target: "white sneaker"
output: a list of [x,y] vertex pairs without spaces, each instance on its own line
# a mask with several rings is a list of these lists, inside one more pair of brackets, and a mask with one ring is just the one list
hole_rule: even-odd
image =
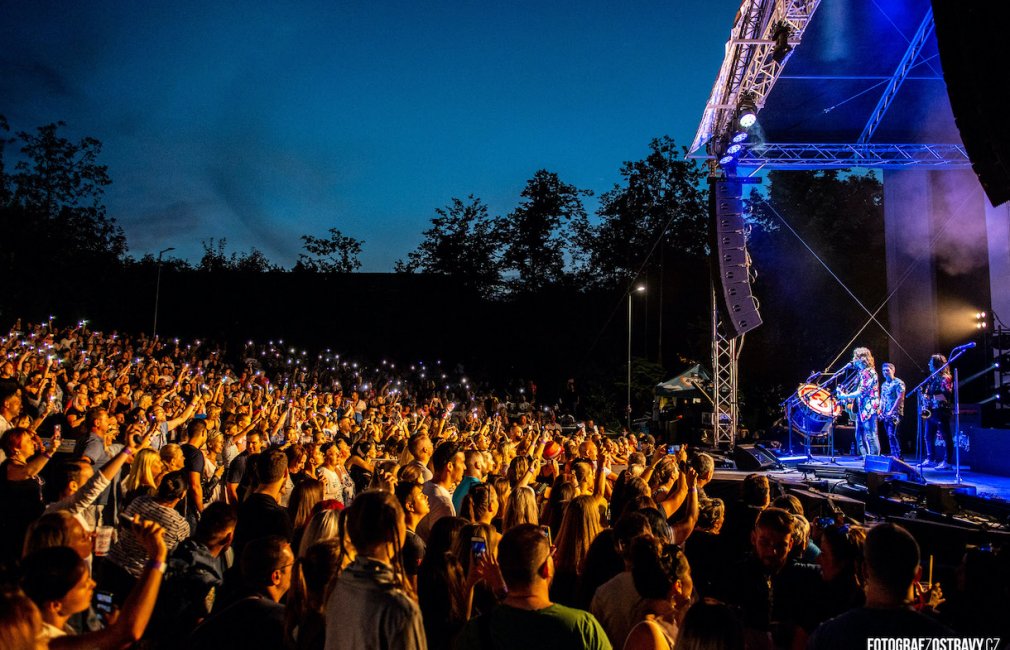
[[950,466],[944,461],[942,461],[936,465],[935,469],[938,470],[944,470],[949,469]]

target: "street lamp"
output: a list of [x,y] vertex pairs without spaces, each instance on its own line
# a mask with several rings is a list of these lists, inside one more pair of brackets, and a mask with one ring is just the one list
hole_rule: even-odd
[[632,334],[632,298],[634,293],[643,293],[647,288],[643,285],[639,285],[627,293],[628,307],[627,368],[627,398],[626,411],[628,432],[631,433],[631,414],[632,410],[631,403],[631,356]]
[[157,258],[157,272],[156,287],[154,311],[154,316],[152,330],[152,339],[156,337],[160,287],[161,270],[162,266],[161,264],[163,254],[175,250],[174,247],[169,247],[159,252]]

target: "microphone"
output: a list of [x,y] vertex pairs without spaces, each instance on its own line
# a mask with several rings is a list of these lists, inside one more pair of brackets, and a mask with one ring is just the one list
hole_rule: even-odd
[[853,367],[854,363],[850,361],[849,363],[848,363],[844,366],[840,368],[838,372],[842,372]]
[[955,347],[955,350],[964,350],[976,347],[976,342],[972,341],[971,342]]

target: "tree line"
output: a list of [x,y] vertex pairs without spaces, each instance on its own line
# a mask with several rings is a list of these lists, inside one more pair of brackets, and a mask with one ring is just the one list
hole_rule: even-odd
[[[527,181],[514,210],[502,215],[491,215],[486,202],[473,194],[454,198],[435,210],[418,246],[395,264],[395,272],[449,276],[486,299],[532,294],[552,288],[618,288],[656,265],[658,246],[701,259],[707,251],[705,170],[693,160],[686,160],[670,136],[653,139],[643,160],[625,162],[620,169],[621,181],[602,194],[593,220],[587,212],[584,201],[594,193],[565,182],[558,174],[541,168]],[[63,121],[12,134],[7,120],[0,115],[0,219],[5,235],[0,242],[0,264],[12,273],[26,265],[55,272],[120,265],[149,267],[158,262],[150,253],[138,259],[130,255],[125,234],[103,203],[105,189],[112,183],[107,166],[100,163],[102,142],[89,136],[74,141],[62,134]],[[360,255],[365,242],[332,227],[324,235],[302,234],[302,250],[292,268],[279,267],[255,246],[246,252],[228,252],[226,238],[203,240],[203,255],[196,263],[173,256],[159,262],[177,270],[319,273],[351,273],[361,268]],[[5,156],[11,148],[17,149],[14,157]]]

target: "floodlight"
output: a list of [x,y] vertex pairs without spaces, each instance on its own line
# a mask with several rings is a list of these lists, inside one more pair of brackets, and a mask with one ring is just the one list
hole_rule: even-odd
[[744,129],[752,127],[757,122],[757,107],[750,95],[745,95],[741,100],[738,106],[737,117],[739,126]]

